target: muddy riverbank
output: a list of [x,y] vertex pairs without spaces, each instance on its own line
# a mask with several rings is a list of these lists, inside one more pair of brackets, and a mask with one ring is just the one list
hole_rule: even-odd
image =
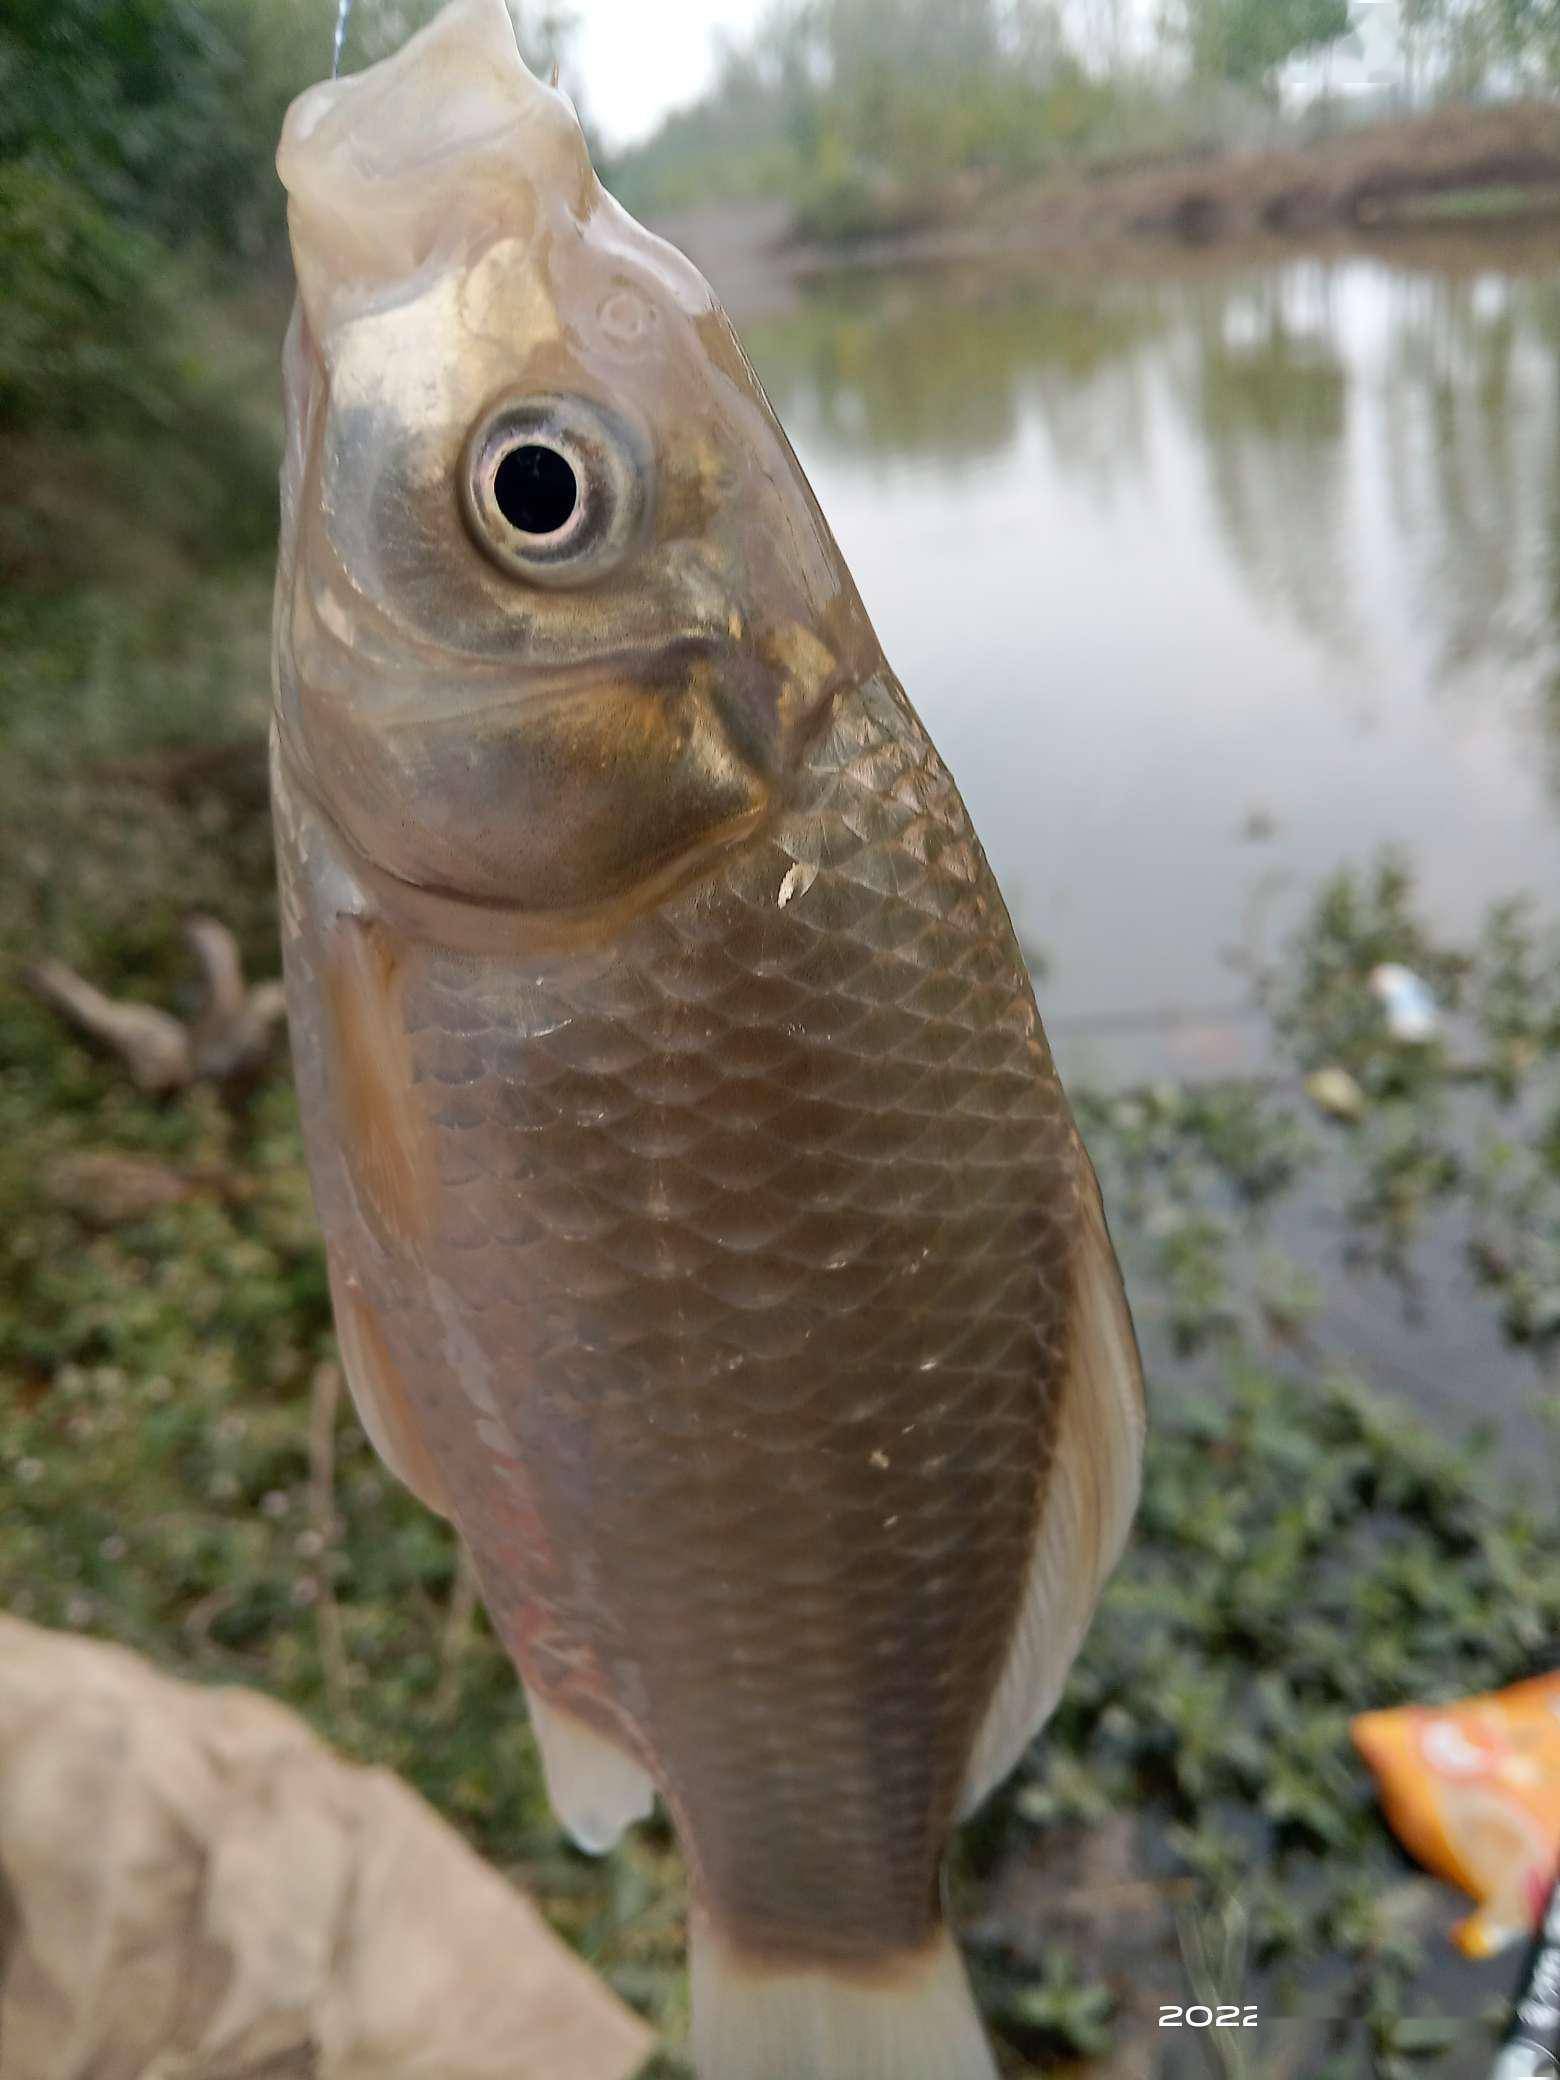
[[781,306],[807,281],[832,274],[910,267],[1043,262],[1138,269],[1205,251],[1223,260],[1233,248],[1292,250],[1298,246],[1390,245],[1409,250],[1428,235],[1479,251],[1494,226],[1539,222],[1560,246],[1560,107],[1533,101],[1490,108],[1452,108],[1283,148],[1108,164],[1022,183],[970,176],[946,192],[930,212],[873,237],[829,245],[795,236],[789,206],[782,200],[717,204],[663,214],[655,227],[697,261],[733,310],[745,315]]

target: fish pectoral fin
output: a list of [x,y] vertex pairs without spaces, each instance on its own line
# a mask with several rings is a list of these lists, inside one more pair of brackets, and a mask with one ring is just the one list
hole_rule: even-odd
[[558,1820],[582,1850],[599,1855],[613,1848],[629,1825],[650,1816],[654,1805],[654,1784],[643,1766],[572,1713],[541,1699],[531,1685],[524,1684],[529,1714],[539,1748],[550,1801]]
[[1087,1628],[1101,1589],[1120,1554],[1138,1497],[1145,1424],[1142,1372],[1136,1339],[1093,1168],[1080,1143],[1080,1230],[1074,1253],[1069,1359],[1029,1573],[1007,1660],[967,1768],[960,1814],[971,1812],[1008,1773],[1050,1716]]
[[325,1068],[344,1167],[365,1222],[391,1257],[414,1256],[437,1223],[440,1185],[433,1129],[418,1090],[404,1006],[405,964],[402,950],[388,933],[371,921],[345,915],[335,918],[328,935],[322,978],[326,1039]]
[[403,1381],[371,1311],[353,1289],[332,1270],[331,1285],[337,1335],[343,1368],[360,1421],[377,1453],[390,1472],[433,1512],[447,1518],[452,1515],[443,1480],[424,1441]]

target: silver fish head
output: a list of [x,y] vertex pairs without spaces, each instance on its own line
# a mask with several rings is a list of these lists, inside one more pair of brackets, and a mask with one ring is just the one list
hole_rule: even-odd
[[876,667],[877,645],[837,548],[725,314],[694,267],[631,219],[598,184],[573,106],[524,68],[502,0],[457,0],[383,64],[310,89],[291,108],[279,151],[300,293],[287,355],[288,432],[277,614],[277,726],[284,766],[367,872],[390,887],[553,919],[586,920],[659,889],[764,822],[836,693]]

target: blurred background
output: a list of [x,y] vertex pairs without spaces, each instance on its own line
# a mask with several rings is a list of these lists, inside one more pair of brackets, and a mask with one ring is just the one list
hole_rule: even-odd
[[[1463,1903],[1396,1848],[1348,1735],[1354,1713],[1492,1688],[1560,1663],[1556,1399],[1560,1322],[1560,8],[1543,0],[584,0],[519,12],[523,48],[573,93],[612,191],[694,255],[726,300],[847,555],[889,655],[959,779],[1005,891],[1111,1208],[1148,1357],[1157,1423],[1141,1529],[1046,1743],[965,1840],[954,1894],[1010,2070],[1253,2076],[1485,2072],[1516,1953],[1472,1964],[1447,1939]],[[516,1693],[446,1529],[390,1487],[345,1407],[273,998],[277,958],[264,761],[280,346],[291,285],[273,147],[288,98],[330,69],[330,0],[10,0],[0,24],[0,954],[0,1603],[18,1616],[126,1642],[186,1676],[248,1682],[292,1703],[350,1754],[401,1769],[667,2034],[657,2073],[682,2074],[681,1881],[669,1835],[651,1830],[600,1867],[564,1848],[545,1808]],[[356,0],[342,62],[351,70],[396,47],[432,8]],[[1260,2002],[1262,2031],[1160,2032],[1159,2001]]]

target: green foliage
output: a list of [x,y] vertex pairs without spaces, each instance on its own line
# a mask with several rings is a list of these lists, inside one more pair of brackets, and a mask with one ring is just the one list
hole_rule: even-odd
[[[217,306],[212,288],[238,279],[235,262],[268,263],[279,247],[282,216],[271,156],[285,98],[321,66],[298,33],[306,21],[319,44],[318,13],[293,0],[261,8],[238,0],[17,0],[0,18],[0,461],[12,490],[0,522],[0,565],[13,593],[6,620],[29,621],[32,603],[95,573],[172,588],[189,572],[253,554],[274,535],[276,426],[271,326],[245,322],[270,363],[262,402]],[[26,666],[8,673],[7,702],[20,697]],[[7,627],[25,655],[26,627]]]
[[909,227],[934,215],[959,177],[1030,172],[1074,153],[1126,142],[1153,94],[1132,77],[1092,74],[1065,41],[1058,8],[1036,0],[783,0],[748,44],[727,46],[715,84],[693,107],[670,117],[649,143],[623,156],[610,174],[631,208],[664,210],[714,195],[786,194],[803,235],[844,240]]
[[1552,90],[1560,81],[1560,7],[1555,0],[1400,0],[1408,73],[1416,86],[1431,85],[1443,98],[1477,94],[1488,83],[1493,67],[1511,68],[1524,88],[1541,91]]
[[77,428],[128,411],[143,419],[165,410],[152,365],[170,308],[159,250],[148,237],[115,221],[89,191],[34,157],[0,164],[0,274],[8,289],[0,309],[0,422],[46,416],[59,425]]
[[1244,1269],[1239,1284],[1232,1260],[1237,1239],[1268,1202],[1287,1191],[1315,1160],[1316,1143],[1289,1106],[1264,1098],[1247,1086],[1232,1084],[1188,1088],[1160,1085],[1109,1099],[1083,1092],[1076,1101],[1080,1125],[1108,1180],[1108,1198],[1116,1225],[1136,1239],[1142,1270],[1152,1281],[1161,1318],[1174,1352],[1187,1357],[1227,1345],[1265,1319],[1297,1331],[1312,1303],[1303,1281],[1278,1257]]
[[1268,85],[1279,68],[1292,57],[1338,41],[1350,31],[1349,0],[1188,0],[1183,31],[1194,77],[1249,86]]
[[815,163],[789,176],[795,231],[803,237],[841,243],[913,229],[935,210],[935,190],[929,185],[907,185],[850,153],[838,131],[830,131],[822,140]]
[[1444,1011],[1458,1008],[1468,963],[1466,957],[1439,947],[1415,912],[1411,871],[1400,857],[1387,851],[1366,870],[1344,869],[1323,884],[1304,926],[1279,969],[1265,978],[1264,998],[1277,1029],[1305,1070],[1340,1063],[1376,1096],[1420,1088],[1442,1065],[1439,1047],[1393,1041],[1382,1007],[1368,985],[1372,969],[1384,964],[1401,964],[1421,975]]
[[1493,0],[1495,33],[1500,49],[1532,73],[1535,83],[1552,87],[1560,86],[1560,0]]
[[1108,2053],[1112,2039],[1109,2023],[1114,2002],[1109,1988],[1097,1978],[1084,1977],[1072,1956],[1064,1950],[1051,1950],[1040,1961],[1038,1975],[1008,1986],[997,1998],[995,2017],[1005,2036],[1042,2058],[1068,2054],[1095,2059]]
[[[1290,60],[1342,43],[1352,33],[1350,0],[1168,0],[1153,12],[1158,42],[1144,49],[1115,35],[1086,41],[1102,10],[1049,0],[777,0],[750,38],[726,43],[712,87],[609,168],[609,182],[633,210],[656,213],[722,199],[784,198],[803,236],[844,241],[910,229],[961,203],[971,190],[1027,174],[1241,144],[1273,133],[1275,82]],[[1403,84],[1412,92],[1473,93],[1505,72],[1530,88],[1553,88],[1560,80],[1560,0],[1404,0]]]
[[243,179],[241,146],[224,118],[243,53],[212,9],[187,0],[10,0],[0,27],[0,162],[41,161],[60,179],[72,182],[115,219],[178,240],[195,227],[230,228],[234,183]]
[[[283,200],[272,162],[283,115],[290,98],[328,71],[335,10],[314,0],[10,0],[0,20],[0,163],[36,162],[86,194],[115,222],[145,231],[176,251],[197,244],[228,262],[280,259],[283,246]],[[368,63],[392,50],[435,11],[437,0],[399,0],[358,12],[347,56],[349,64]],[[531,47],[556,48],[562,24],[547,16]]]

